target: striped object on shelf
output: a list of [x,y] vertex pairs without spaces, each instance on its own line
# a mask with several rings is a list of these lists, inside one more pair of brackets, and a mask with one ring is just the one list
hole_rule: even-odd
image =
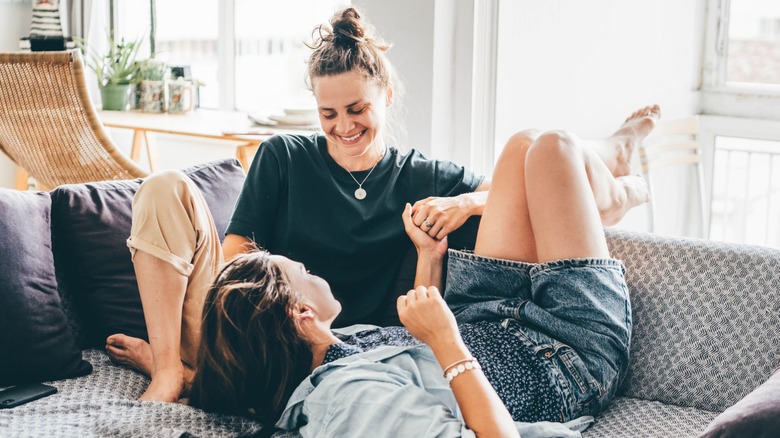
[[62,36],[63,32],[59,10],[60,0],[35,0],[33,7],[32,21],[30,33],[31,36]]

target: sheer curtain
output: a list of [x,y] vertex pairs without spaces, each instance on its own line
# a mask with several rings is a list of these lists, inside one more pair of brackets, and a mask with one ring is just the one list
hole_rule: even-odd
[[[80,0],[62,0],[65,4],[60,5],[64,34],[75,39],[82,39],[93,49],[98,53],[104,53],[108,47],[108,10],[106,1]],[[87,67],[87,84],[93,101],[98,102],[100,94],[96,77],[93,71]],[[89,63],[89,59],[85,56],[85,62]]]

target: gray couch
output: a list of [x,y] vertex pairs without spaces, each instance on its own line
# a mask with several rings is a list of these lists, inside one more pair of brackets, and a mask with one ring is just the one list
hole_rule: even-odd
[[[610,230],[608,236],[612,255],[626,264],[634,318],[630,373],[617,398],[584,435],[588,437],[674,437],[697,436],[721,412],[752,391],[769,377],[780,352],[780,251],[759,247],[700,241]],[[258,424],[243,418],[209,414],[183,404],[141,403],[136,401],[148,382],[144,376],[112,364],[102,350],[86,349],[83,357],[94,366],[94,371],[85,377],[49,382],[60,390],[57,394],[14,409],[0,411],[0,436],[245,436],[261,433]],[[298,435],[292,433],[276,433],[277,437]]]

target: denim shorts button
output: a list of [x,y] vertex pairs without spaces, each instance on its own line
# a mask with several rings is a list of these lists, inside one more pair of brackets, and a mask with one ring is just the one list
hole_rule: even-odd
[[545,358],[550,358],[552,355],[553,354],[549,351],[548,351],[544,353]]

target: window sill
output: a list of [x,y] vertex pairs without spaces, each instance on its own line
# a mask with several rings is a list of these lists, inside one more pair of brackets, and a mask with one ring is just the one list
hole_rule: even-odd
[[706,90],[701,92],[701,103],[702,113],[706,115],[723,116],[734,118],[744,118],[780,121],[780,92],[773,90],[769,91],[764,88],[760,91],[747,88],[727,88],[729,89]]

